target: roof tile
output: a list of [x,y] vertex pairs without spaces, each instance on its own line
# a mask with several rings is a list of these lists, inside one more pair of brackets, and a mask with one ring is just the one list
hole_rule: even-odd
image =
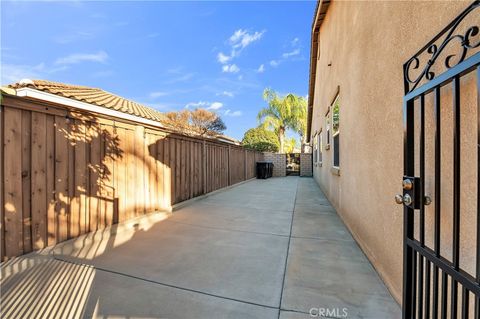
[[163,118],[163,114],[156,110],[116,95],[98,88],[93,88],[89,87],[42,80],[33,80],[28,83],[19,82],[8,86],[12,88],[16,89],[24,87],[30,87],[42,91],[95,105],[102,107],[119,111],[155,121],[162,122]]

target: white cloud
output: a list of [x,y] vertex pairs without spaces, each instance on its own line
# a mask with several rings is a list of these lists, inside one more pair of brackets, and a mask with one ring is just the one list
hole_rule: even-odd
[[227,109],[224,113],[225,116],[236,117],[243,115],[241,111],[232,111],[229,109]]
[[234,97],[234,93],[229,91],[224,91],[220,93],[215,94],[218,96],[223,96]]
[[[252,43],[261,39],[265,31],[260,31],[262,32],[257,31],[250,33],[246,30],[238,29],[231,35],[228,41],[231,51],[230,56],[220,51],[217,55],[217,61],[222,64],[226,64],[239,55],[241,51]],[[230,72],[234,73],[239,71],[231,72],[229,68],[223,67],[223,72]]]
[[219,102],[212,102],[212,103],[204,101],[200,101],[198,102],[191,102],[185,105],[185,108],[203,108],[209,110],[218,110],[223,107],[223,103]]
[[49,67],[43,62],[36,65],[5,64],[2,64],[0,83],[2,85],[8,84],[20,81],[22,79],[28,78],[31,79],[39,79],[47,77],[50,75],[58,72],[67,70],[68,66]]
[[230,56],[228,56],[221,52],[219,54],[218,52],[217,58],[218,62],[221,62],[219,63],[224,64],[231,60],[233,58]]
[[94,32],[76,31],[71,33],[59,35],[52,38],[53,42],[60,44],[67,44],[81,41],[91,39],[93,39],[95,36]]
[[152,92],[148,95],[152,98],[156,98],[168,95],[170,93],[166,92],[163,92],[159,91],[157,92]]
[[61,58],[57,59],[55,63],[56,64],[64,65],[75,64],[83,62],[91,62],[104,63],[108,59],[108,55],[105,51],[100,51],[96,53],[87,53],[89,54],[80,53],[72,54],[68,56]]
[[[301,54],[300,38],[296,37],[290,43],[290,50],[292,51],[285,52],[282,54],[280,58],[271,60],[269,63],[272,67],[276,67],[292,58],[297,56]],[[297,57],[298,60],[301,57]],[[258,69],[257,72],[259,72],[260,73]]]
[[1,77],[1,84],[4,85],[16,82],[22,79],[27,78],[33,79],[41,77],[40,74],[45,64],[41,63],[35,66],[24,65],[6,64],[2,64]]
[[285,60],[286,59],[290,57],[295,56],[300,54],[300,48],[299,50],[298,48],[290,52],[283,53],[282,56]]
[[235,31],[233,35],[230,37],[230,43],[234,49],[238,49],[242,50],[243,49],[252,43],[256,41],[261,39],[265,31],[250,33],[249,33],[245,30],[240,29],[236,31]]
[[210,104],[207,102],[200,101],[198,102],[191,102],[185,105],[185,108],[197,108],[202,107],[202,108]]
[[211,110],[217,110],[223,107],[223,103],[219,102],[214,102],[206,109]]
[[188,73],[181,75],[180,74],[182,73],[177,73],[169,72],[167,73],[174,74],[178,74],[178,76],[163,82],[165,84],[172,84],[181,82],[185,82],[189,80],[194,77],[195,73]]
[[277,60],[272,60],[271,59],[270,64],[272,67],[276,67],[281,63]]
[[265,71],[265,67],[264,64],[261,64],[256,71],[258,73],[263,73]]
[[231,73],[236,73],[240,71],[240,69],[236,64],[232,64],[230,65],[224,65],[222,68],[222,72]]

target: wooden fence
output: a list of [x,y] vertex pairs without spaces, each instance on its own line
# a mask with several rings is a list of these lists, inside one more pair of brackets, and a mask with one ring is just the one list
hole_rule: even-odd
[[261,154],[233,145],[212,140],[176,135],[151,127],[70,111],[64,108],[30,102],[20,98],[3,96],[1,114],[2,163],[1,204],[1,228],[2,260],[43,248],[92,231],[148,213],[169,208],[174,204],[255,177],[255,163]]

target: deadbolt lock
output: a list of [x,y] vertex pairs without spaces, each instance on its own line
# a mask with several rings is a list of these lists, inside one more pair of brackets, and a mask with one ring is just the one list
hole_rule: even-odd
[[[403,191],[402,202],[404,205],[412,209],[419,209],[422,201],[420,196],[421,188],[421,181],[419,177],[408,176],[404,176],[402,184]],[[397,198],[396,201],[397,203]]]
[[402,185],[403,189],[407,191],[412,190],[414,185],[413,184],[412,180],[408,178],[405,178],[402,183]]

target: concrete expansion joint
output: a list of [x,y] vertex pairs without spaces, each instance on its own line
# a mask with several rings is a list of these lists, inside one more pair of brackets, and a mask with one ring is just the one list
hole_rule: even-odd
[[280,306],[276,307],[258,303],[247,301],[220,295],[214,294],[199,290],[178,286],[149,279],[116,271],[109,269],[104,268],[77,262],[66,260],[56,257],[53,254],[53,258],[58,261],[66,263],[95,269],[95,270],[126,277],[150,283],[166,287],[203,295],[216,298],[227,300],[250,305],[262,307],[275,310],[281,310]]
[[[282,281],[282,287],[281,291],[279,304],[281,309],[283,294],[285,287],[285,282],[287,270],[289,254],[290,250],[290,246],[292,235],[293,224],[295,211],[295,207],[296,205],[299,186],[299,181],[300,180],[296,179],[296,183],[295,196],[292,213],[290,224],[289,236],[288,237],[287,251],[285,260],[283,276]],[[279,311],[278,315],[278,319],[280,319],[281,312]]]
[[169,223],[174,223],[179,224],[186,225],[199,228],[210,229],[228,232],[233,232],[244,233],[261,235],[283,237],[286,238],[290,236],[286,235],[271,233],[259,232],[253,231],[249,231],[232,229],[216,227],[201,225],[199,225],[188,223],[177,221],[167,220],[164,222]]

